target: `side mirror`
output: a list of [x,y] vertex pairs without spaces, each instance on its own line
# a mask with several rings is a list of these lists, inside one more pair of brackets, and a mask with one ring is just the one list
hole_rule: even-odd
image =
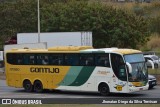
[[153,69],[154,69],[154,65],[153,61],[149,60],[146,60],[151,64],[152,68]]
[[128,67],[129,73],[132,73],[132,67],[130,63],[126,62],[126,64]]

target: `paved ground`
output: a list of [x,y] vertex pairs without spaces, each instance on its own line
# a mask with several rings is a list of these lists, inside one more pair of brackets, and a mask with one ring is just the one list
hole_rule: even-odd
[[153,89],[145,91],[137,92],[130,94],[112,94],[106,97],[102,96],[98,93],[81,92],[77,92],[61,91],[46,91],[42,93],[29,93],[25,92],[23,88],[15,88],[6,86],[5,80],[0,80],[0,98],[160,98],[160,86],[155,86]]
[[[3,71],[3,69],[1,70],[0,68],[0,98],[129,98],[127,97],[132,98],[160,98],[160,85],[154,87],[153,89],[145,91],[137,92],[130,94],[112,94],[108,96],[102,96],[98,93],[81,92],[75,92],[71,91],[73,92],[65,91],[46,91],[42,93],[29,93],[25,92],[23,88],[15,88],[6,86],[5,80],[5,76],[4,75],[1,71]],[[160,76],[159,74],[158,76]]]

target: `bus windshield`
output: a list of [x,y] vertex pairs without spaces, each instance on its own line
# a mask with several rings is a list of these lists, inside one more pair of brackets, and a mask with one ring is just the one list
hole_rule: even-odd
[[131,54],[127,55],[124,55],[124,57],[125,61],[131,64],[132,68],[132,73],[130,73],[128,74],[129,78],[127,79],[131,82],[133,82],[146,81],[147,83],[148,77],[148,73],[147,68],[145,62],[145,58],[144,60],[143,54]]

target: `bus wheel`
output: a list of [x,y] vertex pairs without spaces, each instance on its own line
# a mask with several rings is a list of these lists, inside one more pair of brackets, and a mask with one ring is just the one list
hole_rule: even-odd
[[34,91],[38,93],[41,93],[43,90],[43,86],[41,82],[41,81],[38,80],[34,82]]
[[158,68],[158,64],[153,65],[156,67],[154,68]]
[[101,83],[98,88],[99,91],[101,95],[106,96],[110,94],[110,91],[108,85],[105,83]]
[[33,86],[29,80],[25,80],[23,83],[23,86],[26,92],[32,92],[33,90]]

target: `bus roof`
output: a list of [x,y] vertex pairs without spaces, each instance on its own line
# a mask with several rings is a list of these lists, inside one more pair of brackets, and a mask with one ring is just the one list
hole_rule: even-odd
[[111,48],[107,48],[93,49],[93,47],[89,46],[60,46],[58,47],[54,47],[46,49],[13,49],[6,52],[13,53],[40,53],[38,52],[47,53],[67,53],[65,52],[70,53],[113,53],[126,54],[141,53],[141,51],[132,49],[127,49]]
[[91,49],[83,50],[83,53],[85,50],[85,52],[89,51],[90,52],[96,52],[94,53],[98,52],[109,53],[115,53],[124,54],[122,55],[127,54],[141,53],[141,51],[133,49],[127,49],[121,48],[123,49],[119,48],[102,48],[100,49]]

